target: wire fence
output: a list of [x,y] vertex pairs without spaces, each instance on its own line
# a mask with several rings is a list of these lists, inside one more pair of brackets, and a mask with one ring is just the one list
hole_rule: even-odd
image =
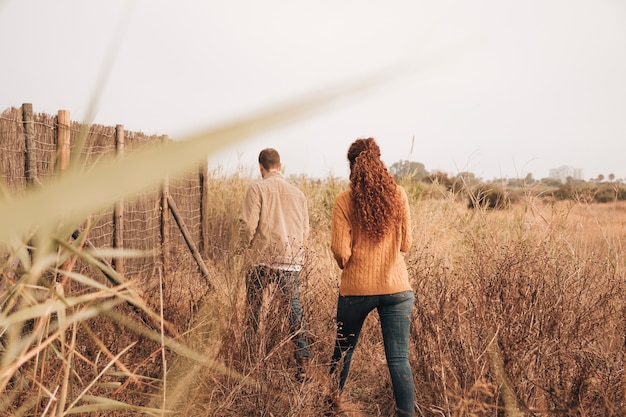
[[[190,250],[190,244],[202,250],[207,247],[204,220],[202,213],[202,199],[207,197],[203,191],[206,175],[206,165],[186,175],[167,179],[168,187],[156,186],[92,215],[92,221],[87,237],[93,247],[101,249],[113,247],[145,251],[148,255],[136,258],[108,259],[117,269],[122,267],[126,277],[154,277],[159,270],[167,275],[170,270],[198,270],[198,260]],[[33,113],[31,118],[28,114],[33,105],[25,104],[20,108],[11,107],[0,114],[0,170],[4,184],[12,194],[18,195],[26,190],[31,182],[42,186],[59,171],[60,157],[59,134],[63,127],[59,122],[60,112],[57,116],[41,113]],[[69,138],[70,154],[74,156],[81,145],[78,163],[88,166],[104,156],[114,154],[118,150],[116,138],[123,134],[124,149],[129,150],[157,141],[169,140],[165,137],[122,130],[123,126],[86,125],[79,122],[69,122]],[[167,192],[178,210],[177,216],[186,227],[191,242],[187,242],[181,233],[181,226],[176,222],[168,220],[167,207],[164,216],[163,202],[168,196],[163,194]],[[123,225],[119,242],[115,241],[116,222],[115,209],[123,211]]]

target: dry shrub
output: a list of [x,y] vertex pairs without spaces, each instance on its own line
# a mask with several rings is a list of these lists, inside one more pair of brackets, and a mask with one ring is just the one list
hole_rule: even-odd
[[499,185],[493,184],[480,184],[472,187],[468,187],[467,191],[468,197],[468,208],[505,209],[509,207],[512,201],[512,195],[506,189]]
[[[493,215],[482,211],[480,216],[464,217],[465,221],[433,225],[459,238],[445,250],[456,255],[451,262],[441,254],[444,249],[416,248],[410,257],[411,272],[417,297],[413,338],[417,353],[414,360],[418,408],[426,415],[480,415],[504,413],[504,409],[544,414],[589,415],[622,415],[624,390],[620,377],[623,367],[624,282],[622,268],[605,257],[594,255],[568,241],[567,223],[573,219],[556,216],[554,223],[543,224],[543,229],[532,222],[532,216]],[[504,402],[501,387],[509,385],[513,394],[513,404]],[[502,357],[501,370],[493,360],[495,355]]]

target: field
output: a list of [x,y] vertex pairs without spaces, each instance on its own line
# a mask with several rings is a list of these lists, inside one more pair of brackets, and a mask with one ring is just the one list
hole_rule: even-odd
[[[626,202],[601,204],[543,199],[530,192],[506,210],[467,209],[467,202],[455,195],[431,189],[425,194],[424,184],[404,184],[411,199],[414,243],[406,258],[416,298],[411,335],[411,359],[416,389],[416,416],[617,416],[626,414],[625,337],[626,311],[625,276]],[[339,275],[328,247],[333,199],[348,184],[336,179],[289,178],[308,196],[311,226],[308,261],[302,279],[302,303],[312,344],[310,373],[304,382],[296,381],[284,304],[278,291],[268,288],[262,326],[255,335],[243,327],[245,255],[236,251],[237,213],[250,176],[236,175],[211,179],[211,275],[212,292],[198,283],[197,271],[183,271],[158,286],[159,277],[128,277],[139,298],[173,327],[162,326],[152,335],[137,329],[135,317],[151,323],[131,305],[117,302],[105,312],[87,319],[35,353],[18,368],[3,363],[3,375],[12,375],[6,384],[7,397],[0,404],[3,415],[54,415],[53,409],[83,411],[83,415],[277,416],[331,416],[328,406],[330,383],[328,367],[334,339],[334,315]],[[394,416],[391,388],[376,314],[369,316],[356,351],[345,391],[354,415]],[[61,319],[48,312],[47,320],[48,324]],[[36,351],[22,346],[24,353]],[[9,265],[2,272],[9,276]],[[4,289],[3,300],[11,289]]]
[[[624,274],[623,246],[626,206],[621,203],[601,205],[546,201],[529,196],[509,209],[493,211],[467,210],[467,203],[443,192],[441,199],[421,199],[422,190],[407,186],[412,195],[415,245],[407,256],[412,284],[416,294],[412,346],[418,415],[550,415],[621,415],[624,411]],[[203,415],[207,408],[217,415],[322,415],[330,381],[327,374],[334,333],[333,317],[339,274],[328,251],[329,223],[333,197],[345,184],[333,181],[318,183],[301,179],[299,184],[309,196],[312,226],[310,265],[303,283],[305,310],[314,345],[312,380],[302,385],[293,381],[288,343],[276,329],[285,328],[285,314],[268,314],[266,328],[251,344],[243,338],[238,312],[242,311],[242,272],[231,264],[217,266],[220,270],[238,272],[233,276],[223,275],[230,284],[217,299],[228,300],[221,323],[223,331],[220,338],[228,347],[217,352],[220,361],[246,375],[247,382],[208,373],[193,384],[184,415]],[[371,316],[355,356],[347,391],[355,406],[368,416],[391,416],[393,402],[376,315]]]

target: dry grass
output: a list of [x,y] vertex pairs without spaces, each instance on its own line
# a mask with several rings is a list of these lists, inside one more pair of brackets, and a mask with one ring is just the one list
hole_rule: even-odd
[[[411,338],[411,362],[414,370],[417,416],[502,416],[529,415],[614,416],[625,415],[624,339],[626,306],[623,249],[625,235],[626,204],[591,205],[572,202],[551,203],[529,197],[506,210],[492,211],[471,210],[451,197],[436,199],[412,199],[415,244],[407,258],[416,300]],[[334,338],[334,316],[339,274],[328,248],[333,197],[347,185],[333,178],[317,182],[302,177],[292,179],[308,195],[312,227],[309,262],[302,278],[302,301],[311,342],[311,369],[307,381],[296,381],[285,303],[278,291],[267,290],[263,324],[255,335],[243,327],[244,259],[235,252],[237,213],[250,177],[215,178],[212,184],[211,264],[214,292],[207,292],[195,271],[181,271],[161,287],[156,276],[140,286],[151,310],[160,311],[160,295],[163,290],[163,315],[178,331],[174,339],[208,359],[204,364],[149,337],[139,337],[106,314],[92,319],[87,329],[76,329],[74,371],[80,380],[96,379],[97,367],[129,347],[115,364],[115,370],[127,369],[122,378],[112,373],[89,392],[154,410],[145,414],[158,415],[161,408],[182,416],[296,416],[349,415],[394,416],[392,393],[376,314],[369,317],[354,357],[345,396],[353,412],[336,413],[329,408],[330,392],[328,369]],[[54,380],[63,380],[64,368],[53,365],[59,353],[52,349],[41,359],[28,361],[14,377],[6,392],[10,404],[4,403],[5,415],[15,414],[21,408],[42,414],[50,395],[44,394]],[[143,321],[146,317],[124,303],[112,309],[134,320]],[[140,411],[119,410],[117,415],[137,415]],[[88,415],[114,415],[111,411],[93,412]],[[41,392],[33,406],[32,391]]]
[[[551,415],[604,416],[624,414],[624,262],[621,258],[626,206],[621,204],[590,205],[565,202],[556,204],[530,198],[505,211],[471,211],[452,197],[444,200],[413,200],[415,246],[407,258],[416,295],[411,356],[417,390],[416,403],[419,416]],[[311,378],[302,383],[295,380],[285,308],[278,294],[270,291],[264,325],[256,335],[247,334],[242,324],[244,271],[237,268],[230,256],[219,273],[224,281],[208,303],[210,311],[201,316],[220,316],[219,349],[212,350],[218,360],[239,373],[233,377],[203,369],[193,380],[180,415],[322,416],[329,411],[330,383],[328,368],[334,334],[334,312],[339,276],[327,247],[333,196],[346,185],[340,181],[316,182],[299,179],[298,184],[308,194],[313,227],[310,262],[303,280],[303,299],[309,334],[313,341]],[[394,416],[390,379],[387,372],[378,321],[375,314],[368,318],[346,388],[346,397],[364,416]]]

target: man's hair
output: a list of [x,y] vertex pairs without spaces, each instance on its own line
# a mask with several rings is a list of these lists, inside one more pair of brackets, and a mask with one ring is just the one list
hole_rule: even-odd
[[271,148],[266,148],[259,153],[258,162],[262,165],[264,169],[268,170],[279,167],[281,163],[279,153],[275,149]]

